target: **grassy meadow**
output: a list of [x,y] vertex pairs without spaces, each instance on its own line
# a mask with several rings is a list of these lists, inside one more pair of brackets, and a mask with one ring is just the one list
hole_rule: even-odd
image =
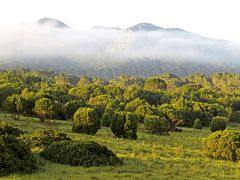
[[[171,132],[169,136],[165,136],[153,135],[145,133],[141,124],[139,124],[138,133],[138,140],[133,140],[119,139],[114,137],[109,128],[103,128],[97,132],[97,134],[93,136],[90,135],[71,133],[71,121],[52,120],[50,124],[40,123],[38,119],[30,117],[21,117],[19,121],[13,120],[9,114],[1,114],[0,119],[5,121],[25,131],[30,132],[37,129],[50,128],[58,129],[66,133],[75,140],[93,140],[103,145],[105,145],[115,153],[123,160],[124,164],[123,166],[113,167],[92,167],[88,168],[80,167],[73,167],[68,165],[56,164],[39,158],[40,169],[32,174],[15,174],[0,178],[1,179],[12,180],[12,179],[16,180],[20,179],[27,180],[31,179],[36,180],[42,179],[47,180],[68,180],[91,179],[91,180],[106,179],[182,179],[239,179],[240,175],[240,163],[216,160],[205,157],[203,150],[203,138],[211,133],[208,127],[202,130],[198,130],[190,128],[182,128],[184,132]],[[240,129],[240,126],[235,124],[228,124],[228,129]],[[37,149],[33,149],[37,156]]]

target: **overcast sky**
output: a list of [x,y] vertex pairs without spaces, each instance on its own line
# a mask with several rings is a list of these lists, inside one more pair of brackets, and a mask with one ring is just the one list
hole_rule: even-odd
[[239,19],[240,15],[240,0],[0,0],[0,28],[6,26],[11,26],[23,23],[31,23],[43,17],[48,17],[60,20],[72,27],[76,29],[86,29],[93,26],[115,26],[125,28],[141,22],[149,22],[162,27],[177,27],[209,37],[230,40],[240,44],[240,23]]

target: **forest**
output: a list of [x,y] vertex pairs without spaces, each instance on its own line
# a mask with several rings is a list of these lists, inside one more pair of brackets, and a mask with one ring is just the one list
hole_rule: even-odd
[[[240,133],[239,129],[240,117],[240,74],[222,73],[214,73],[207,76],[201,73],[197,73],[182,77],[170,73],[160,74],[145,78],[126,75],[121,75],[117,78],[107,80],[94,77],[81,76],[75,77],[67,74],[45,71],[22,69],[2,70],[0,74],[0,156],[0,176],[11,178],[27,179],[36,178],[49,178],[60,179],[65,170],[71,172],[71,179],[78,179],[81,175],[87,179],[127,178],[132,179],[146,178],[155,179],[173,178],[180,179],[189,177],[202,178],[201,173],[208,173],[209,178],[222,177],[232,179],[237,178],[240,166],[236,164],[240,159]],[[187,171],[191,165],[194,175]],[[90,171],[96,171],[96,174],[91,174]],[[97,176],[98,170],[102,177]]]

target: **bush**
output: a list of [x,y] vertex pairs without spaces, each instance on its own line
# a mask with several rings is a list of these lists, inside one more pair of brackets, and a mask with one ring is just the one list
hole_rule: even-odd
[[203,128],[202,121],[200,119],[196,119],[194,122],[193,127],[195,129],[202,129]]
[[220,116],[216,116],[218,117],[214,117],[211,122],[210,127],[211,131],[214,132],[220,130],[225,130],[227,125],[226,126],[225,118]]
[[147,115],[144,120],[144,126],[147,131],[154,134],[168,135],[168,131],[170,130],[170,125],[168,121],[165,117],[161,118],[159,116],[153,115]]
[[25,134],[21,136],[20,135],[20,139],[27,143],[28,144],[32,147],[44,147],[48,146],[54,142],[57,142],[65,140],[72,140],[64,133],[59,132],[61,131],[51,130],[53,129],[50,129],[46,130],[37,130],[35,131],[31,134]]
[[220,159],[234,161],[239,161],[240,159],[240,133],[236,131],[230,130],[225,130],[223,131],[218,131],[209,135],[204,141],[204,148],[205,154],[209,157],[217,159]]
[[81,101],[75,100],[71,100],[65,104],[64,107],[66,114],[67,118],[72,119],[74,114],[80,107],[84,106],[84,103]]
[[106,127],[110,127],[111,124],[112,114],[108,112],[105,112],[101,118],[101,125]]
[[240,111],[235,111],[234,113],[233,111],[229,117],[229,121],[233,122],[240,123]]
[[112,118],[111,127],[111,129],[114,135],[119,138],[123,138],[125,133],[124,131],[125,117],[125,112],[123,111],[118,111],[116,112],[115,112]]
[[72,165],[73,166],[82,166],[86,167],[95,166],[119,165],[121,165],[122,161],[111,151],[105,146],[104,146],[92,141],[64,141],[60,142],[54,143],[52,145],[48,146],[45,150],[40,153],[40,156],[53,162]]
[[111,129],[114,135],[119,138],[133,139],[137,139],[137,128],[138,116],[134,113],[122,111],[118,111],[116,112],[115,112],[112,118],[111,127]]
[[83,107],[85,108],[80,108],[75,112],[74,116],[73,120],[74,119],[72,130],[74,132],[81,133],[92,134],[92,135],[97,133],[97,132],[101,127],[101,122],[99,118],[98,113],[93,108],[89,108]]
[[19,172],[24,173],[28,173],[32,172],[36,169],[38,168],[38,164],[36,160],[31,152],[30,148],[25,143],[20,140],[16,139],[16,137],[9,135],[2,135],[0,138],[0,176],[8,175],[9,174]]
[[124,132],[125,130],[124,138],[129,139],[137,139],[137,129],[138,117],[137,115],[133,113],[127,112],[125,116],[126,117],[126,121],[124,125]]
[[24,132],[15,127],[14,127],[7,123],[2,121],[0,121],[0,135],[12,135],[17,137],[24,133]]

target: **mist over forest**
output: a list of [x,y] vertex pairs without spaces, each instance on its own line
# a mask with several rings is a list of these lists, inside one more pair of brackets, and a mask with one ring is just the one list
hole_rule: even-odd
[[232,42],[208,38],[177,28],[162,28],[149,23],[141,23],[125,29],[114,27],[108,27],[98,26],[90,28],[86,30],[78,31],[57,20],[48,18],[44,18],[32,24],[22,24],[14,27],[4,28],[0,29],[0,69],[13,68],[25,68],[45,70],[53,70],[57,72],[65,72],[78,76],[83,74],[90,76],[97,76],[108,79],[122,74],[126,74],[147,77],[156,74],[168,72],[181,76],[190,74],[194,72],[201,72],[207,75],[213,72],[239,72],[240,46]]

